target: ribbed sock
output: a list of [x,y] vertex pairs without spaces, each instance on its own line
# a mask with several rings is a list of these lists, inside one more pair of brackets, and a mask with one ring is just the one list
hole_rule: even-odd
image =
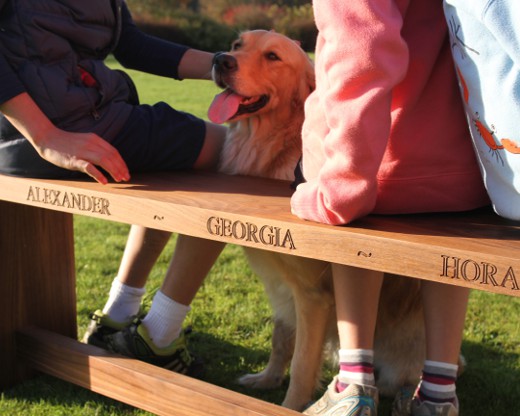
[[183,305],[173,300],[164,294],[159,290],[155,295],[150,309],[148,313],[145,317],[142,322],[155,346],[159,348],[164,348],[170,345],[174,340],[178,338],[182,329],[182,325],[188,312],[191,310],[190,306]]
[[135,288],[120,282],[117,277],[112,281],[111,289],[109,293],[109,297],[103,309],[103,313],[107,314],[114,321],[121,323],[125,323],[129,322],[138,314],[142,298],[145,293],[145,288]]
[[422,401],[427,401],[437,403],[444,403],[449,402],[454,403],[456,399],[456,383],[458,368],[458,366],[453,364],[426,360],[424,366],[423,372],[416,396]]
[[374,386],[375,384],[373,360],[373,350],[359,349],[340,349],[339,351],[340,371],[338,377],[338,382],[336,387],[339,392],[343,391],[349,384],[353,384]]

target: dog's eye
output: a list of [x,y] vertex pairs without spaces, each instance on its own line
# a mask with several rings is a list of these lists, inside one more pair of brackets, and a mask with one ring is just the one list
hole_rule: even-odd
[[242,45],[241,42],[237,41],[232,44],[232,48],[230,48],[234,51],[240,49]]
[[276,53],[272,52],[268,52],[266,55],[267,59],[270,60],[275,61],[279,61],[281,60]]

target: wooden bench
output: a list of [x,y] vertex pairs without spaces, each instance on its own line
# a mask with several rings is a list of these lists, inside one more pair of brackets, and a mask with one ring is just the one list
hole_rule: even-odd
[[160,415],[297,415],[293,411],[127,358],[122,358],[77,341],[74,252],[72,214],[84,215],[106,220],[146,226],[215,240],[330,261],[514,296],[520,296],[520,224],[500,218],[487,209],[467,213],[395,216],[369,216],[346,227],[334,227],[299,220],[290,213],[289,202],[291,191],[287,182],[244,177],[233,177],[202,172],[133,175],[131,183],[102,185],[87,181],[37,180],[0,176],[0,336],[0,389],[9,387],[26,378],[35,370],[55,376],[105,395]]

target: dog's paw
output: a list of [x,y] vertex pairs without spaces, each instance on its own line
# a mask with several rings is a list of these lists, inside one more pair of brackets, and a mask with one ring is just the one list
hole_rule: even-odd
[[237,380],[240,385],[256,389],[272,389],[280,387],[283,381],[283,377],[279,375],[273,375],[264,371],[254,374],[247,374],[241,377]]

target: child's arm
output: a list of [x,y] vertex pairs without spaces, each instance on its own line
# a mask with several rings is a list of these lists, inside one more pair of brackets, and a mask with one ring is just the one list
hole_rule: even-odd
[[0,110],[13,125],[34,147],[41,157],[57,166],[67,169],[84,172],[100,183],[107,184],[107,178],[95,166],[99,166],[106,170],[117,182],[128,180],[130,176],[126,165],[116,149],[100,137],[92,133],[75,133],[67,132],[56,127],[41,110],[27,93],[24,92],[0,104]]
[[113,53],[116,59],[125,67],[157,75],[178,79],[188,78],[193,79],[210,79],[213,54],[208,52],[193,49],[143,33],[134,23],[127,7],[123,5],[122,14],[122,32],[117,46]]
[[347,2],[340,0],[314,0],[316,22],[319,30],[316,59],[316,89],[306,102],[306,117],[303,129],[303,155],[304,173],[308,182],[299,185],[291,200],[292,212],[300,218],[332,224],[345,224],[372,211],[376,203],[377,191],[377,175],[389,137],[392,90],[405,76],[408,64],[408,48],[401,36],[402,18],[394,2],[366,1]]

